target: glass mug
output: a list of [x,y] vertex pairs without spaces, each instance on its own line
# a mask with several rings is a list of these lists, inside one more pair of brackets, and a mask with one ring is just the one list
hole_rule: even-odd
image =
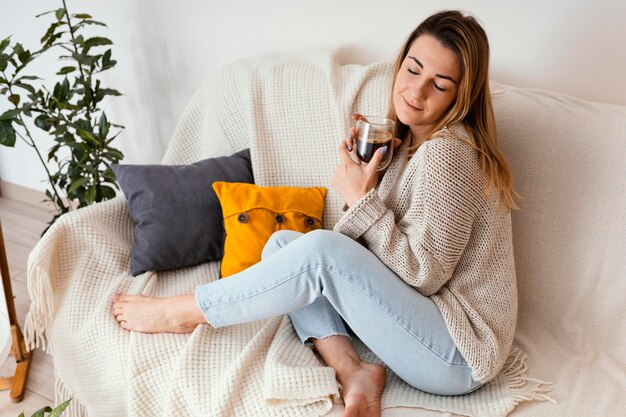
[[392,141],[394,132],[395,122],[387,118],[372,116],[361,116],[357,121],[355,126],[356,134],[354,143],[356,156],[363,162],[369,163],[376,151],[386,146],[387,149],[377,168],[378,172],[387,168],[391,161],[393,156],[393,150]]

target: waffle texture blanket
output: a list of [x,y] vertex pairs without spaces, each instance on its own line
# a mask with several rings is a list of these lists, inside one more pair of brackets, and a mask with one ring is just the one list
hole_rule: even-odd
[[[135,278],[130,275],[130,254],[133,243],[133,227],[123,195],[111,200],[64,215],[45,235],[29,257],[28,282],[32,305],[24,326],[28,345],[40,347],[54,355],[57,401],[74,396],[67,417],[82,416],[337,416],[341,411],[338,386],[332,369],[324,365],[309,348],[300,343],[287,316],[216,330],[207,325],[198,326],[192,334],[146,334],[124,331],[109,310],[116,291],[160,297],[191,293],[198,284],[218,279],[219,262],[166,272],[147,272]],[[339,64],[337,53],[320,52],[237,62],[212,75],[200,88],[181,117],[163,164],[185,164],[250,148],[256,184],[271,186],[322,186],[330,189],[326,199],[323,226],[330,230],[340,217],[343,203],[328,182],[337,161],[337,147],[350,125],[350,113],[385,114],[390,83],[390,63],[382,62],[364,66]],[[534,399],[545,400],[549,385],[528,378],[525,354],[515,347],[503,371],[483,388],[465,397],[430,396],[410,387],[389,371],[383,402],[384,414],[397,407],[437,410],[472,416],[505,416],[521,401]],[[357,342],[357,348],[367,361],[379,361],[366,347]]]

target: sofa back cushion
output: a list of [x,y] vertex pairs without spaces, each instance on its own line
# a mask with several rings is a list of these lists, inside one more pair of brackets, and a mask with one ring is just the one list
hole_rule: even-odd
[[[607,347],[619,329],[598,323],[613,323],[626,313],[626,151],[626,107],[588,102],[556,92],[497,85],[494,89],[494,108],[499,142],[512,167],[515,189],[525,198],[518,203],[521,209],[513,212],[513,232],[520,305],[518,324],[524,332],[538,326],[559,337],[572,337],[565,343],[575,348],[586,339]],[[621,335],[626,334],[622,320]]]

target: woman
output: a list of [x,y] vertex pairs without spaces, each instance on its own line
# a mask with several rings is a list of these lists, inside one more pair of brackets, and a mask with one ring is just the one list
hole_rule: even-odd
[[381,179],[376,169],[385,148],[367,164],[355,163],[351,157],[354,130],[339,148],[340,163],[332,177],[332,185],[350,206],[332,231],[319,230],[304,235],[289,231],[276,232],[265,245],[262,262],[226,279],[196,287],[195,294],[159,299],[142,296],[117,295],[112,310],[123,328],[143,332],[191,332],[200,322],[222,327],[288,313],[302,342],[312,345],[325,362],[335,370],[346,406],[343,416],[380,416],[380,401],[385,382],[385,367],[362,362],[349,340],[354,333],[397,375],[416,388],[433,394],[460,395],[473,391],[497,375],[506,360],[512,343],[517,311],[517,299],[511,233],[510,210],[514,208],[510,169],[497,146],[488,79],[489,45],[484,31],[474,19],[455,11],[445,11],[427,18],[408,38],[395,64],[389,116],[396,121],[397,153]]

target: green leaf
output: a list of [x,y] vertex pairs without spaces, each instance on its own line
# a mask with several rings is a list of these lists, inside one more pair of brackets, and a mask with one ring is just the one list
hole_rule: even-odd
[[24,50],[21,44],[22,43],[16,43],[13,48],[14,53],[18,55],[24,52]]
[[51,24],[47,31],[41,39],[40,42],[43,43],[53,34],[57,27],[58,27],[62,24],[58,22],[55,22]]
[[22,64],[24,64],[28,63],[31,59],[31,52],[28,50],[26,50],[18,54],[18,58]]
[[3,54],[1,55],[0,56],[0,72],[5,71],[8,65],[9,59],[7,55]]
[[16,94],[13,94],[8,97],[8,100],[12,103],[17,107],[19,104],[20,100],[20,96]]
[[0,115],[0,121],[9,120],[9,121],[15,117],[20,111],[20,109],[11,109],[7,111]]
[[94,37],[87,40],[86,40],[84,44],[85,48],[90,48],[96,46],[111,45],[112,43],[113,42],[108,39],[103,37]]
[[103,71],[113,67],[116,65],[117,61],[113,60],[111,60],[111,49],[109,49],[103,54],[102,59],[101,71]]
[[52,411],[48,417],[59,417],[63,411],[67,408],[72,399],[73,398],[70,398],[58,406],[53,410]]
[[35,88],[31,85],[30,85],[23,83],[15,83],[14,86],[22,88],[30,93],[35,94]]
[[61,68],[57,74],[58,75],[64,75],[72,72],[76,70],[76,67],[72,66],[68,66]]
[[34,417],[44,417],[44,413],[52,411],[52,408],[49,406],[45,406],[37,411],[31,416]]
[[61,32],[55,33],[54,35],[50,36],[44,45],[43,48],[45,50],[49,49],[53,44],[55,41],[62,37],[64,33],[67,33],[63,31]]
[[74,14],[73,17],[80,19],[92,19],[92,16],[88,14],[84,13],[79,13],[81,14]]
[[44,80],[40,77],[36,76],[23,76],[19,78],[15,81],[22,80]]
[[96,198],[96,194],[97,190],[95,185],[91,185],[93,186],[89,187],[85,194],[85,195],[84,199],[86,204],[88,205],[92,204],[95,200]]
[[24,412],[21,412],[18,417],[25,417],[25,416]]
[[116,182],[116,177],[114,172],[111,167],[107,167],[105,171],[102,174],[103,178],[109,182],[114,183]]
[[122,94],[118,91],[114,89],[100,89],[99,91],[102,95],[106,95],[121,96]]
[[73,181],[72,182],[70,187],[68,190],[68,194],[73,194],[78,188],[83,186],[87,183],[89,179],[85,177],[79,177],[79,178]]
[[104,153],[107,157],[109,157],[111,161],[115,162],[123,159],[124,157],[123,153],[120,151],[116,149],[110,148],[109,150]]
[[79,35],[73,39],[72,42],[78,45],[84,45],[84,37],[81,35]]
[[72,56],[79,64],[89,66],[94,62],[94,59],[88,55],[84,54],[79,54],[73,53]]
[[56,153],[60,148],[61,145],[62,144],[58,143],[55,145],[49,150],[48,154],[48,158],[47,160],[49,161],[54,158],[56,161]]
[[45,131],[49,131],[52,127],[52,123],[51,119],[49,119],[47,115],[42,114],[36,118],[34,122],[36,126]]
[[34,17],[38,18],[45,15],[52,13],[53,13],[57,10],[51,10],[37,15]]
[[97,25],[105,27],[108,27],[105,23],[93,20],[83,20],[78,24],[81,25],[88,24],[93,25]]
[[55,13],[57,20],[61,20],[65,14],[65,9],[63,8],[58,8]]
[[52,411],[52,409],[50,406],[46,406],[37,411],[31,416],[34,417],[44,417],[45,413],[48,412]]
[[14,147],[16,140],[16,136],[15,131],[10,121],[0,121],[0,144],[10,147]]
[[69,81],[67,77],[65,77],[63,82],[62,85],[62,89],[61,89],[63,101],[67,101],[70,96],[70,86]]
[[99,142],[97,138],[90,132],[86,130],[77,128],[76,131],[77,133],[83,140],[91,142],[96,145],[99,146]]
[[108,134],[110,125],[106,117],[105,112],[103,112],[100,118],[99,123],[99,135],[101,139],[106,139],[106,138]]
[[0,42],[0,52],[1,54],[8,45],[9,47],[10,41],[10,37],[8,37],[6,38]]
[[103,185],[99,188],[101,188],[101,193],[104,200],[107,200],[115,197],[116,193],[115,189],[111,187],[106,185]]

